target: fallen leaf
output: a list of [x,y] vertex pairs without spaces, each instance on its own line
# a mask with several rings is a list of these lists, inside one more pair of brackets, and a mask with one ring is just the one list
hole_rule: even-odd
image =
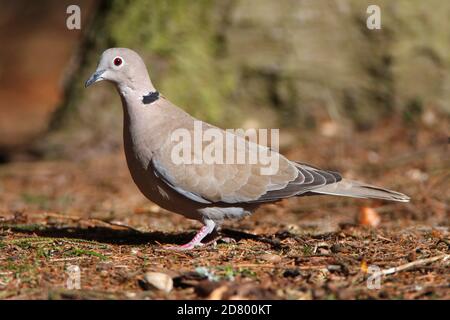
[[368,207],[361,207],[359,217],[359,224],[373,227],[377,227],[381,221],[381,219],[379,215],[375,210],[375,209]]
[[369,272],[368,271],[368,266],[366,261],[364,259],[361,263],[360,268],[361,271],[365,273]]
[[336,136],[336,135],[339,131],[339,126],[336,122],[332,121],[326,121],[328,122],[324,122],[320,127],[320,132],[323,136],[327,137],[331,137]]

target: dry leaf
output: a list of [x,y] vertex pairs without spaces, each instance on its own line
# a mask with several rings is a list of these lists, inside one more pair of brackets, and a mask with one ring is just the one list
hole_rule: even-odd
[[368,271],[368,266],[366,261],[364,259],[361,263],[360,268],[361,271],[365,273],[369,272]]
[[323,123],[322,124],[320,127],[320,132],[323,136],[328,137],[334,137],[339,131],[339,126],[336,122],[332,121],[328,121]]
[[376,211],[375,209],[368,207],[361,207],[359,217],[359,224],[367,226],[376,227],[378,226],[381,221],[381,219],[379,215]]

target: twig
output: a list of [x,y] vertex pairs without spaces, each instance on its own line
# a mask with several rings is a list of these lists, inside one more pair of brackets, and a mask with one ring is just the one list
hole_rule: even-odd
[[50,212],[46,212],[42,214],[46,216],[44,217],[51,217],[55,218],[71,220],[74,221],[78,221],[82,219],[81,217],[75,216],[64,215],[56,213]]
[[377,239],[378,238],[385,241],[390,242],[392,242],[392,240],[384,237],[380,235],[377,235]]
[[97,223],[108,226],[117,226],[131,230],[138,233],[142,233],[142,231],[141,231],[121,222],[117,221],[110,221],[112,222],[101,220],[102,219],[90,218],[83,218],[81,217],[64,215],[56,213],[45,213],[43,214],[47,217],[51,217],[70,220],[78,222],[82,222],[85,221],[90,222]]
[[444,261],[450,258],[450,254],[444,254],[424,259],[421,259],[405,264],[399,266],[386,269],[372,273],[372,277],[377,277],[385,275],[389,275],[398,272],[422,265],[428,264],[442,259]]
[[[235,267],[240,268],[271,268],[276,269],[283,268],[283,266],[279,266],[272,264],[260,264],[246,263],[242,263],[240,264],[236,264]],[[303,270],[310,270],[327,269],[327,265],[318,265],[314,266],[302,266],[298,267],[298,269]]]
[[85,256],[81,256],[79,257],[62,258],[52,259],[49,261],[54,262],[60,262],[71,261],[85,259],[90,258]]
[[119,221],[105,221],[97,219],[91,219],[89,220],[100,222],[103,224],[105,224],[111,226],[117,226],[128,229],[129,230],[133,231],[140,234],[143,232],[133,227]]
[[261,264],[247,263],[244,263],[240,264],[236,264],[235,267],[240,268],[274,268],[278,268],[275,265],[271,264]]

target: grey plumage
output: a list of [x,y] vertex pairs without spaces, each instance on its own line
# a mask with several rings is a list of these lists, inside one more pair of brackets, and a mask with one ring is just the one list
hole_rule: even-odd
[[[189,249],[201,244],[201,240],[219,226],[223,219],[241,217],[249,214],[262,204],[275,202],[288,197],[321,194],[366,198],[374,198],[404,202],[409,201],[409,197],[397,192],[368,185],[355,181],[343,179],[340,174],[289,160],[274,151],[246,140],[240,136],[232,137],[243,144],[230,146],[227,139],[225,147],[231,147],[250,155],[265,150],[271,155],[275,155],[279,161],[278,171],[268,175],[261,174],[261,164],[246,163],[242,164],[174,163],[170,156],[175,144],[169,137],[174,130],[181,129],[193,132],[196,119],[171,103],[155,89],[149,77],[144,63],[137,53],[129,49],[121,48],[111,48],[103,53],[96,71],[86,83],[86,87],[101,80],[113,82],[117,88],[121,98],[124,112],[124,126],[123,130],[125,154],[132,178],[143,194],[152,201],[164,208],[202,222],[204,226],[192,241],[182,248]],[[231,134],[202,121],[202,127],[215,129],[226,135]],[[192,151],[193,157],[197,155]]]

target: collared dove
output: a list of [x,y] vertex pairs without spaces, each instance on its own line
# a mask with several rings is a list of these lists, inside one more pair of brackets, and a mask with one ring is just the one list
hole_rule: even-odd
[[147,198],[163,208],[201,222],[203,226],[192,240],[177,249],[190,249],[202,245],[202,241],[208,234],[215,234],[222,221],[228,218],[240,218],[252,213],[259,206],[266,203],[273,203],[285,198],[308,195],[332,195],[362,198],[373,198],[405,202],[409,201],[409,197],[401,193],[342,178],[340,174],[290,160],[266,147],[248,141],[244,138],[222,130],[204,122],[200,122],[204,129],[213,128],[224,134],[232,137],[245,144],[230,144],[226,138],[224,148],[239,148],[248,154],[265,150],[278,157],[277,171],[263,174],[260,163],[221,163],[194,162],[176,163],[173,159],[173,150],[175,143],[171,134],[179,128],[194,134],[195,122],[199,121],[173,104],[158,92],[152,84],[145,64],[137,53],[127,48],[110,48],[103,52],[96,71],[85,83],[86,88],[97,81],[106,80],[112,82],[116,87],[121,98],[124,112],[124,124],[123,131],[125,155],[132,178],[139,189]]

